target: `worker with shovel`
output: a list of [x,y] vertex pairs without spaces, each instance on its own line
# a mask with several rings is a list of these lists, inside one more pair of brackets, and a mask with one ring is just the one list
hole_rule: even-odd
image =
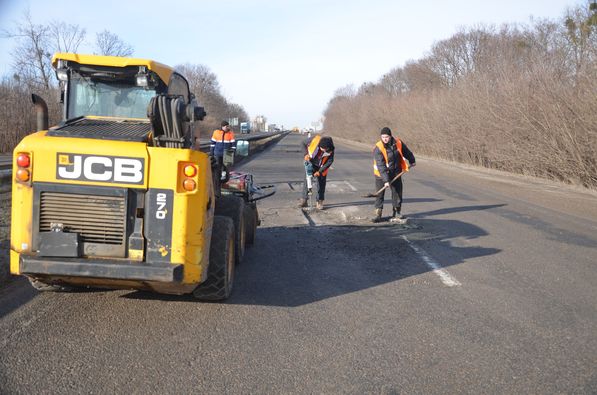
[[380,133],[380,141],[377,142],[373,151],[373,164],[376,189],[375,216],[371,221],[375,223],[381,222],[385,190],[389,188],[391,191],[393,212],[390,221],[404,224],[406,220],[401,214],[403,187],[401,176],[411,167],[415,166],[415,158],[413,154],[403,142],[398,138],[393,138],[390,128],[384,126]]
[[305,181],[303,184],[303,189],[302,198],[298,207],[307,207],[308,198],[312,195],[312,184],[314,181],[317,185],[317,204],[316,208],[323,211],[323,204],[325,196],[326,179],[330,167],[334,160],[334,152],[335,148],[331,137],[323,137],[318,134],[306,140],[303,144],[305,151],[304,161],[305,167]]

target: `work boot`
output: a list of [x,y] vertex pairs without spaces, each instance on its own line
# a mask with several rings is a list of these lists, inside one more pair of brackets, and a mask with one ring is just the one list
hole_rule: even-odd
[[323,200],[318,200],[316,204],[316,209],[318,210],[322,210],[324,209]]
[[381,222],[382,218],[382,209],[375,209],[375,217],[370,220],[374,223],[378,223]]
[[308,206],[308,204],[307,199],[301,199],[299,202],[298,207],[300,208],[304,208]]
[[406,219],[396,210],[398,209],[393,209],[393,212],[392,217],[390,220],[390,222],[394,222],[402,224],[406,223]]

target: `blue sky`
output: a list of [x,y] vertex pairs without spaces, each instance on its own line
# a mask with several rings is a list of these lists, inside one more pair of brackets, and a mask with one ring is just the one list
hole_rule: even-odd
[[[55,19],[78,24],[87,29],[87,39],[80,49],[81,53],[90,53],[96,33],[106,29],[118,35],[135,49],[134,57],[154,59],[166,64],[194,63],[206,65],[217,75],[224,95],[230,100],[244,106],[251,116],[262,114],[272,123],[304,127],[319,118],[336,89],[349,84],[358,86],[364,82],[378,80],[384,73],[408,60],[422,57],[435,42],[449,37],[461,27],[480,24],[529,23],[529,17],[559,19],[568,7],[586,3],[581,0],[510,0],[488,1],[456,0],[450,1],[324,0],[237,0],[203,1],[181,0],[167,2],[148,0],[144,1],[106,0],[95,1],[73,0],[0,0],[0,28],[11,28],[19,21],[24,10],[29,8],[35,23],[47,23]],[[15,40],[0,38],[0,76],[10,73],[10,54]]]

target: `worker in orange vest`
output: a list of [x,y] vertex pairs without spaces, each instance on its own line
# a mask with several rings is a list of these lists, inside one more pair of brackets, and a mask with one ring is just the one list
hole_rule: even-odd
[[236,145],[235,134],[231,129],[227,121],[221,121],[221,129],[217,129],[213,132],[211,140],[210,151],[210,155],[216,157],[220,166],[223,162],[224,152],[229,150],[236,151]]
[[[379,190],[385,186],[391,190],[393,212],[390,221],[394,222],[405,223],[406,221],[401,214],[401,210],[403,190],[402,178],[400,177],[393,181],[392,180],[403,171],[408,171],[409,167],[414,167],[416,164],[414,155],[402,141],[398,138],[393,137],[390,128],[385,127],[380,130],[380,141],[377,142],[373,151],[373,165],[375,178],[376,190]],[[385,191],[382,192],[376,196],[375,207],[375,215],[371,222],[376,223],[382,221],[382,213]]]
[[236,149],[236,145],[235,134],[231,129],[227,121],[221,121],[221,128],[214,130],[211,138],[210,153],[210,157],[214,158],[212,162],[215,162],[215,167],[212,163],[215,191],[215,195],[219,198],[221,191],[221,182],[225,182],[228,174],[223,172],[224,167],[223,163],[224,153],[227,151],[231,151],[234,153]]
[[[317,179],[317,203],[316,208],[322,211],[325,197],[326,178],[330,167],[334,160],[334,152],[335,148],[331,137],[323,137],[318,134],[304,141],[303,145],[305,152],[304,161],[305,159],[305,167],[311,169],[313,177]],[[298,207],[307,207],[308,194],[309,192],[306,178],[303,184],[302,198]]]

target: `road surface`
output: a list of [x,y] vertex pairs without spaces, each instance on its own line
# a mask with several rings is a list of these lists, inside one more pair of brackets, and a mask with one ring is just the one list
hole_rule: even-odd
[[227,303],[200,303],[186,297],[163,296],[134,291],[102,291],[38,294],[23,279],[0,288],[0,393],[442,393],[597,393],[597,195],[543,182],[419,158],[416,167],[404,177],[407,225],[371,224],[372,200],[361,196],[373,191],[371,148],[337,141],[336,161],[329,175],[325,210],[320,212],[296,208],[303,175],[299,136],[291,135],[243,164],[243,169],[254,173],[257,181],[277,184],[278,193],[258,205],[263,220],[255,242],[238,268],[234,293]]

